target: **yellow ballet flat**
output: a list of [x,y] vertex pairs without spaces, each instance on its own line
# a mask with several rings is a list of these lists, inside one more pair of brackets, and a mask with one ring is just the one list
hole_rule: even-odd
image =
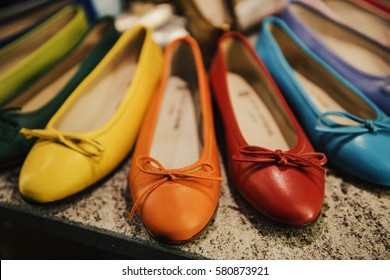
[[158,82],[162,68],[162,53],[160,48],[152,39],[152,31],[146,27],[138,26],[125,32],[106,56],[84,81],[80,84],[50,121],[44,130],[32,130],[22,129],[21,133],[28,137],[35,137],[39,139],[33,147],[26,159],[21,170],[19,181],[19,190],[22,196],[28,200],[42,203],[56,201],[77,193],[100,180],[116,168],[125,158],[132,148],[142,120],[150,99]]

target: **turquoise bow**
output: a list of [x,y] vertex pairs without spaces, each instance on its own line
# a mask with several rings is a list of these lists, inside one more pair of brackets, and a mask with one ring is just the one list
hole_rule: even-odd
[[[318,119],[317,124],[315,128],[318,131],[328,133],[348,134],[349,133],[364,133],[368,132],[372,133],[381,131],[390,132],[390,123],[386,123],[382,121],[370,120],[361,118],[346,112],[333,111],[329,111],[322,114]],[[328,116],[336,116],[351,120],[357,123],[356,125],[348,125],[344,124],[336,123],[328,118]]]

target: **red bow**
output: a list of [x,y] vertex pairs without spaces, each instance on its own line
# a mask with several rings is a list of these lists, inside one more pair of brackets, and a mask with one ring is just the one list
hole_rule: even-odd
[[312,167],[325,174],[325,170],[322,166],[328,161],[324,153],[304,153],[296,154],[288,152],[284,152],[278,149],[274,151],[263,148],[256,146],[247,146],[242,148],[240,152],[243,155],[237,156],[233,154],[232,159],[236,161],[254,163],[274,163],[278,165],[284,166],[297,167]]

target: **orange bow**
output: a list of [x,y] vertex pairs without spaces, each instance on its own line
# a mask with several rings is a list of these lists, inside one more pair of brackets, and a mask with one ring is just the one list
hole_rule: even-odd
[[[212,180],[216,180],[220,181],[224,178],[220,177],[212,177],[212,175],[215,171],[215,168],[211,164],[207,163],[202,163],[178,170],[173,169],[171,170],[166,169],[161,163],[154,159],[150,157],[146,156],[142,156],[137,159],[136,166],[141,172],[162,178],[155,183],[154,183],[146,187],[146,191],[135,201],[129,215],[130,219],[132,219],[141,202],[144,201],[147,196],[157,188],[167,181],[185,180],[190,179]],[[201,173],[196,171],[204,169],[209,167],[210,171]]]

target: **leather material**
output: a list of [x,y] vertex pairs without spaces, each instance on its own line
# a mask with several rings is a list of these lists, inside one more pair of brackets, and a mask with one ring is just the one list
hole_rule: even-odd
[[[263,215],[278,223],[295,226],[308,224],[315,221],[321,211],[324,197],[325,181],[325,170],[322,166],[327,162],[324,154],[315,153],[309,141],[295,118],[264,65],[246,39],[238,33],[227,33],[219,40],[219,47],[212,65],[210,76],[212,86],[225,128],[230,176],[241,195],[256,209]],[[241,56],[240,61],[244,68],[239,74],[248,79],[254,78],[253,84],[264,82],[269,85],[268,90],[257,93],[265,97],[272,96],[274,107],[267,108],[288,120],[288,129],[292,131],[294,144],[284,151],[280,149],[273,150],[268,147],[252,146],[245,138],[234,111],[232,100],[229,96],[229,89],[227,81],[227,71],[233,67],[229,62],[238,51],[225,52],[225,47],[234,42],[246,48],[245,60]],[[255,65],[256,71],[250,70],[249,64]],[[264,133],[259,126],[259,134]]]
[[[7,104],[2,108],[0,108],[0,166],[8,166],[20,162],[26,157],[28,152],[34,144],[35,140],[28,140],[19,133],[21,128],[36,129],[43,129],[51,118],[67,98],[74,90],[93,69],[110,49],[119,37],[119,33],[116,31],[113,18],[103,18],[94,24],[76,44],[73,48],[62,57],[60,61],[43,73],[32,82],[23,87],[25,91],[42,81],[47,82],[47,76],[52,72],[60,72],[65,70],[57,70],[69,59],[81,48],[87,52],[87,55],[83,61],[79,61],[81,64],[78,70],[70,79],[64,87],[58,89],[58,91],[52,99],[38,108],[32,111],[22,111],[21,108],[10,108]],[[89,36],[99,36],[92,39]],[[24,94],[22,90],[18,97]]]
[[[76,89],[55,114],[43,130],[29,130],[23,129],[22,133],[28,138],[35,137],[39,139],[35,144],[28,155],[22,167],[19,179],[19,191],[25,199],[43,203],[61,199],[81,191],[103,178],[116,168],[125,158],[132,148],[145,112],[161,73],[162,61],[161,48],[152,40],[152,30],[141,26],[137,26],[125,32],[98,65]],[[106,89],[92,87],[103,79],[124,59],[133,54],[127,50],[138,50],[135,57],[136,69],[131,81],[124,90],[119,103],[111,97]],[[71,121],[67,131],[61,131],[56,128],[65,122],[68,115],[81,101],[85,96],[92,96],[95,101],[91,103],[89,108],[83,106],[83,120],[88,113],[95,121],[87,126],[80,132],[72,132],[78,124],[78,121]],[[92,128],[96,121],[112,104],[114,110],[100,127]],[[104,101],[105,111],[97,108],[99,93],[103,93]],[[88,92],[91,88],[99,91]],[[110,92],[111,95],[119,92]]]
[[[151,103],[145,118],[138,138],[131,165],[129,179],[130,189],[133,201],[133,206],[130,217],[137,212],[150,234],[161,241],[171,243],[179,243],[193,239],[202,232],[211,220],[217,207],[220,191],[220,170],[218,150],[215,138],[211,100],[207,76],[204,69],[199,48],[195,40],[188,36],[173,41],[167,46],[164,56],[164,70],[155,97]],[[187,47],[193,58],[193,63],[189,58],[187,67],[193,69],[197,76],[187,78],[196,80],[200,99],[194,99],[195,106],[200,106],[201,118],[200,122],[202,146],[199,158],[188,165],[175,168],[164,167],[160,161],[167,160],[163,158],[154,158],[151,154],[151,148],[155,135],[163,100],[172,69],[175,67],[174,62],[183,61],[184,57],[180,53],[173,59],[178,49]],[[172,148],[176,149],[178,145],[176,140]],[[189,143],[185,145],[189,149],[193,148]],[[184,73],[175,73],[179,76]]]
[[2,89],[0,96],[0,107],[15,96],[22,87],[59,60],[62,56],[72,48],[85,32],[88,28],[88,22],[82,7],[78,5],[72,5],[63,9],[54,15],[48,20],[30,32],[0,50],[0,59],[5,58],[20,48],[24,48],[29,45],[31,40],[47,32],[46,29],[60,22],[65,18],[71,17],[70,21],[65,24],[57,33],[44,42],[34,51],[28,54],[21,60],[12,65],[9,69],[4,69],[0,74],[0,82]]
[[[298,38],[282,20],[271,16],[262,23],[259,39],[256,45],[256,49],[283,93],[309,138],[316,149],[325,153],[332,165],[357,177],[379,185],[390,186],[390,136],[389,129],[390,119],[381,110],[315,54],[304,44]],[[372,112],[373,118],[362,118],[348,112],[332,111],[322,111],[312,100],[304,86],[299,81],[294,74],[291,67],[283,55],[280,46],[270,31],[272,27],[276,28],[291,40],[283,47],[287,49],[295,48],[300,50],[301,56],[295,55],[296,60],[309,60],[325,74],[321,79],[328,83],[330,77],[333,81],[333,90],[341,95],[346,91],[352,94],[350,103],[358,101],[361,107],[350,107],[356,112]],[[351,124],[342,124],[346,120],[355,121]],[[334,116],[342,117],[336,121],[330,118]]]
[[[333,68],[348,81],[356,87],[374,102],[379,107],[386,113],[390,115],[390,73],[383,75],[375,75],[367,73],[353,66],[336,54],[316,35],[312,29],[308,26],[293,13],[290,8],[287,8],[278,16],[286,22],[289,27],[295,34],[309,49]],[[320,14],[305,4],[297,1],[292,1],[289,5],[298,5],[306,10],[319,17],[326,19],[327,21],[336,23],[339,28],[350,31],[350,33],[366,40],[367,44],[371,44],[383,49],[388,55],[385,60],[390,58],[390,48],[386,48],[380,45],[366,37],[353,31],[345,26],[338,24],[325,16]]]

